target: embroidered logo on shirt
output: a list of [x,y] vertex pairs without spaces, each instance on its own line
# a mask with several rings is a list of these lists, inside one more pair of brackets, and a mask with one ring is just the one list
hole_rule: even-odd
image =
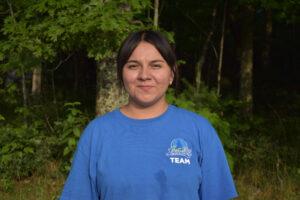
[[[186,142],[182,139],[181,138],[177,138],[172,140],[170,147],[168,150],[167,156],[172,156],[170,159],[172,163],[182,164],[186,164],[190,165],[190,159],[189,159],[192,155],[192,150],[188,148],[188,146]],[[177,157],[178,156],[182,156],[181,157]],[[175,156],[177,156],[176,157],[172,157]],[[184,157],[186,158],[183,158]]]

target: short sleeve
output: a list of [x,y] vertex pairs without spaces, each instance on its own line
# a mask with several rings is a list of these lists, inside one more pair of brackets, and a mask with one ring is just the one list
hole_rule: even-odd
[[203,146],[202,153],[202,160],[201,164],[202,176],[203,177],[200,192],[200,200],[226,200],[237,197],[237,193],[234,184],[225,154],[223,147],[219,138],[217,134],[214,129],[208,121],[208,125],[202,128],[202,138],[201,145]]
[[89,149],[91,144],[89,136],[90,135],[91,127],[87,127],[81,137],[74,154],[70,172],[66,181],[61,195],[58,200],[94,200],[99,199],[98,196],[95,179],[91,175],[91,170],[93,167],[91,166],[93,162],[90,157],[90,153],[88,149]]

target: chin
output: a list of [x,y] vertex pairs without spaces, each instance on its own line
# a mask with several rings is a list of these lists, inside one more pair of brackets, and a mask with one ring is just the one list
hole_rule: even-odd
[[142,107],[148,107],[152,106],[156,104],[156,102],[148,101],[138,101],[140,102],[136,102],[136,104]]
[[137,99],[133,102],[136,102],[134,103],[142,107],[149,107],[154,105],[158,103],[162,100],[161,98],[155,99],[151,98],[153,99]]

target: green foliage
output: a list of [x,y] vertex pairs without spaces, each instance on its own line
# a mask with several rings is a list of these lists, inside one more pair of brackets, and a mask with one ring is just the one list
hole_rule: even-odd
[[89,118],[82,114],[82,112],[78,109],[75,107],[81,104],[78,102],[74,102],[72,103],[65,103],[65,105],[64,106],[67,112],[65,117],[62,120],[54,122],[54,124],[55,132],[58,133],[58,146],[59,152],[63,152],[62,156],[60,156],[62,159],[65,170],[69,171],[73,156],[73,154],[76,148],[79,139],[84,128],[88,122]]
[[252,105],[246,102],[245,102],[238,100],[231,99],[227,99],[222,102],[223,112],[226,119],[230,124],[233,131],[238,134],[244,133],[250,131],[252,127],[257,127],[258,124],[262,123],[262,119],[249,114],[245,115],[241,114],[243,110],[245,110]]
[[[3,26],[0,27],[1,38],[0,43],[0,61],[6,61],[2,64],[2,68],[9,69],[16,69],[22,63],[28,70],[40,63],[52,62],[59,58],[61,52],[71,52],[75,50],[84,50],[88,56],[96,59],[96,60],[113,57],[113,53],[119,47],[121,42],[127,34],[133,30],[144,28],[148,25],[143,25],[143,21],[150,21],[146,17],[142,17],[142,13],[151,6],[151,1],[147,0],[113,1],[100,1],[96,0],[88,1],[66,0],[57,1],[49,0],[36,1],[35,0],[21,1],[11,1],[5,2],[4,6],[8,7],[9,2],[13,12],[7,14],[3,20]],[[134,19],[138,16],[138,20]]]
[[299,132],[300,128],[297,122],[299,119],[294,112],[299,109],[297,95],[289,94],[291,98],[294,102],[290,102],[291,109],[288,114],[286,113],[287,109],[286,107],[280,109],[280,112],[285,112],[284,116],[281,116],[272,106],[271,108],[274,115],[270,114],[270,109],[267,113],[263,113],[260,109],[252,114],[245,115],[241,114],[243,109],[251,106],[243,102],[234,100],[232,99],[224,100],[222,104],[224,109],[224,118],[230,123],[232,132],[236,133],[233,136],[235,143],[235,147],[232,155],[237,158],[239,158],[239,162],[236,163],[236,168],[243,171],[250,168],[255,169],[260,169],[264,170],[267,176],[272,177],[275,173],[277,177],[285,176],[289,173],[297,174],[297,169],[299,165],[299,161],[293,159],[298,156],[298,151],[294,151],[299,147],[299,142],[296,140],[287,140],[287,138],[293,138],[295,132]]
[[[1,179],[0,184],[4,185],[4,189],[9,189],[11,185],[11,180],[16,179],[20,180],[37,173],[44,173],[44,164],[54,159],[62,163],[64,170],[69,170],[72,158],[74,152],[79,138],[83,129],[89,120],[89,118],[85,115],[76,107],[80,105],[79,101],[72,103],[65,103],[63,109],[63,116],[62,120],[49,122],[47,118],[43,120],[36,114],[44,110],[32,108],[26,109],[19,107],[16,110],[16,118],[14,124],[9,124],[0,113],[0,119],[1,123],[0,130],[0,169]],[[24,126],[22,119],[24,115],[30,123],[29,127]],[[49,124],[51,128],[53,125],[53,130],[49,129],[45,129],[45,124]]]
[[233,137],[231,134],[230,124],[226,120],[221,117],[222,109],[221,105],[220,100],[216,95],[214,90],[209,90],[208,87],[203,84],[200,90],[199,94],[195,94],[195,88],[183,78],[183,82],[186,88],[186,89],[182,91],[179,95],[175,96],[173,89],[169,89],[167,93],[167,99],[168,103],[172,104],[199,114],[201,115],[210,121],[218,133],[219,137],[222,142],[225,149],[228,161],[232,171],[234,167],[234,160],[230,152],[234,147]]
[[10,125],[5,126],[0,128],[0,168],[1,180],[2,184],[4,184],[6,188],[10,188],[10,180],[15,178],[20,179],[27,177],[38,171],[39,168],[49,155],[45,154],[45,152],[41,151],[40,147],[43,143],[43,137],[39,136],[36,127],[29,128],[22,126],[15,128]]

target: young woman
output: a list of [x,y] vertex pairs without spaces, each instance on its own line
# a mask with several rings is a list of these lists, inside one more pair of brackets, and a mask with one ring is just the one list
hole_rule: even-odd
[[64,187],[60,200],[152,200],[226,200],[236,197],[237,195],[222,145],[214,129],[208,121],[199,115],[183,109],[168,104],[165,99],[166,91],[174,80],[176,65],[176,58],[167,40],[162,34],[152,31],[141,31],[132,33],[123,43],[117,56],[118,74],[119,80],[129,95],[129,104],[93,120],[85,130],[78,144],[73,160],[71,170]]

